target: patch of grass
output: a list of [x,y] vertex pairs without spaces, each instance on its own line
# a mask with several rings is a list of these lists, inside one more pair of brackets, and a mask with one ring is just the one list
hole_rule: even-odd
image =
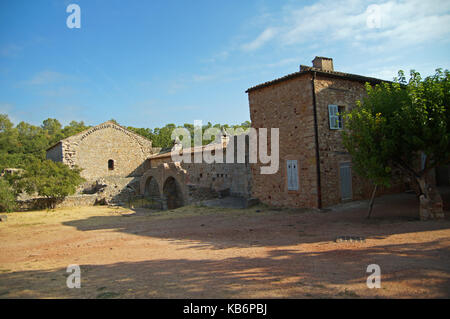
[[36,223],[32,223],[16,224],[11,226],[14,227],[25,227],[30,226],[41,225],[45,223],[38,222],[34,222]]
[[106,299],[118,297],[121,294],[114,292],[106,292],[102,293],[96,296],[97,299]]
[[345,287],[344,291],[339,292],[337,295],[338,296],[347,297],[356,298],[360,296],[355,292],[350,290],[349,290],[346,288]]

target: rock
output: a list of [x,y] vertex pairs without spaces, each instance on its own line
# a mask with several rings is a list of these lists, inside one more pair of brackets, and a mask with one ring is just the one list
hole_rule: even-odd
[[7,216],[5,215],[0,215],[0,222],[6,222],[7,218]]
[[335,242],[339,243],[342,242],[365,242],[365,238],[364,237],[356,236],[338,236],[337,238],[336,236]]

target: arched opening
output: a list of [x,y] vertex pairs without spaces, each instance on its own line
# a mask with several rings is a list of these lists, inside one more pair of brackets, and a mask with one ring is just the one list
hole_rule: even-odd
[[145,187],[144,195],[146,200],[148,201],[148,205],[145,205],[149,208],[158,209],[162,209],[162,202],[159,190],[159,186],[155,178],[153,177],[149,177],[146,182]]
[[174,209],[183,206],[183,199],[181,189],[177,181],[173,177],[169,177],[165,182],[163,187],[163,191],[164,197],[167,202],[167,209]]
[[108,170],[114,170],[114,160],[110,159],[109,161],[108,159]]

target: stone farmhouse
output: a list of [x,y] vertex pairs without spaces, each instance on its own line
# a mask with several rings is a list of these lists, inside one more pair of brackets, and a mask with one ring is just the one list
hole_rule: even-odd
[[[230,137],[226,135],[221,135],[221,143],[203,147],[182,150],[184,154],[190,153],[192,158],[191,163],[181,163],[172,161],[170,150],[161,153],[161,148],[153,148],[151,141],[136,134],[113,122],[108,121],[60,141],[47,149],[46,158],[57,162],[61,162],[72,168],[76,166],[82,168],[81,174],[87,181],[80,189],[81,194],[98,196],[85,196],[79,199],[82,203],[94,204],[99,202],[114,203],[120,204],[128,200],[130,196],[141,195],[150,200],[150,207],[160,209],[171,209],[203,200],[229,195],[237,196],[246,199],[250,198],[250,168],[247,155],[245,163],[225,163]],[[212,148],[212,152],[221,151],[224,158],[223,163],[194,163],[194,152],[204,152],[208,148]],[[244,139],[247,144],[249,139]]]
[[[383,81],[379,79],[334,71],[332,58],[315,57],[312,67],[301,65],[299,71],[271,81],[247,89],[249,101],[251,122],[254,128],[279,128],[279,140],[280,168],[277,174],[269,175],[259,175],[259,163],[252,167],[252,184],[253,196],[267,204],[277,206],[322,208],[345,201],[368,198],[371,188],[370,184],[352,172],[351,158],[343,146],[340,131],[344,128],[340,112],[349,110],[355,106],[355,101],[360,100],[365,96],[365,82],[375,85]],[[399,191],[402,185],[397,185],[388,191]]]
[[[354,174],[350,156],[343,146],[341,136],[344,123],[340,114],[353,108],[356,100],[361,100],[365,94],[365,83],[375,84],[382,83],[380,79],[334,71],[332,58],[315,57],[312,67],[301,65],[299,71],[250,88],[246,91],[248,95],[252,127],[257,130],[261,128],[279,128],[279,169],[275,174],[265,175],[260,174],[261,162],[249,163],[249,137],[245,136],[245,163],[193,163],[194,154],[213,147],[214,151],[221,150],[225,159],[227,152],[233,152],[237,158],[236,149],[228,146],[236,145],[238,136],[230,137],[223,133],[218,144],[182,150],[184,154],[191,154],[191,163],[173,162],[170,151],[162,152],[152,146],[152,142],[112,122],[106,122],[58,142],[47,150],[47,158],[64,163],[72,167],[76,165],[83,169],[82,174],[89,182],[97,181],[93,187],[95,192],[113,179],[114,185],[101,200],[108,202],[127,200],[120,196],[125,189],[127,196],[139,194],[149,200],[151,208],[170,209],[208,199],[231,195],[247,199],[249,204],[255,198],[267,205],[303,208],[322,208],[346,201],[368,198],[373,186],[366,180]],[[382,193],[405,191],[405,182],[399,178],[390,189],[381,189]],[[270,154],[270,136],[267,147]],[[447,168],[445,181],[449,174]]]
[[83,169],[81,176],[89,180],[94,180],[101,177],[110,176],[140,176],[150,167],[146,167],[146,159],[156,151],[152,147],[151,141],[120,126],[111,121],[108,121],[77,134],[64,139],[47,149],[46,158],[54,161],[63,163],[72,168],[77,166]]

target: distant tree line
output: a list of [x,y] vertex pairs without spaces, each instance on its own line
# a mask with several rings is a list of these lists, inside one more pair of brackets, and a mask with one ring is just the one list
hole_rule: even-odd
[[[192,145],[194,141],[194,125],[186,123],[183,125],[177,126],[174,124],[168,124],[161,128],[154,128],[153,130],[148,128],[135,128],[128,125],[127,129],[147,138],[151,140],[153,147],[169,148],[173,146],[173,141],[171,137],[172,131],[176,128],[185,128],[190,132]],[[205,125],[202,126],[203,133],[210,128],[216,128],[220,130],[235,129],[241,128],[244,130],[252,126],[251,125],[250,121],[246,121],[238,125],[218,124],[213,125],[210,121]],[[214,138],[210,139],[211,140],[206,139],[201,142],[205,145],[213,141]]]

